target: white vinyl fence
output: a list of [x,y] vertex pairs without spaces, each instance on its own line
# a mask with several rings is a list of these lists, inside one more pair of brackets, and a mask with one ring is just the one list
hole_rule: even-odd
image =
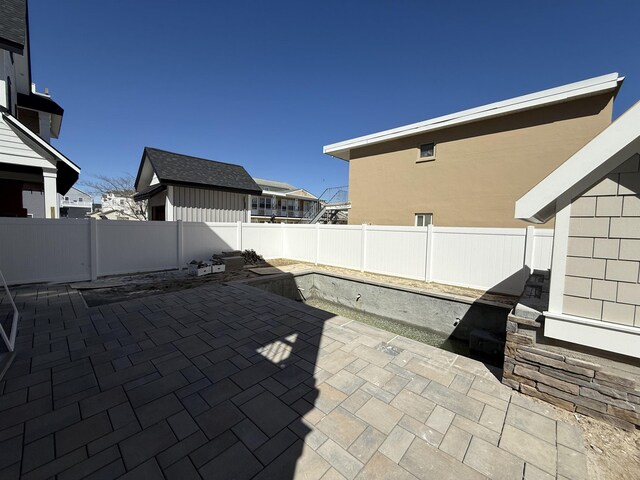
[[266,258],[285,258],[370,272],[515,294],[520,293],[528,272],[533,269],[546,269],[550,267],[553,238],[553,230],[529,228],[466,228],[432,227],[260,224],[185,222],[143,222],[72,219],[49,220],[2,218],[0,222],[0,266],[9,284],[92,280],[100,276],[160,270],[184,267],[192,259],[207,260],[214,253],[229,250],[254,249]]

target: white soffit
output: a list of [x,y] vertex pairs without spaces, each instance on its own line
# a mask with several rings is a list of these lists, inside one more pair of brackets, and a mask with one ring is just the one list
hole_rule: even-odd
[[555,212],[554,203],[558,198],[566,193],[570,198],[574,198],[627,160],[633,155],[640,152],[640,102],[637,102],[604,130],[516,202],[515,217],[521,219],[537,223],[542,223],[548,220]]
[[40,148],[54,157],[57,161],[61,161],[79,174],[81,171],[80,167],[79,167],[60,152],[33,132],[15,117],[7,113],[3,112],[2,115],[3,119],[10,125],[12,125],[19,130],[22,134],[26,136]]
[[324,146],[322,152],[349,161],[351,149],[436,130],[525,110],[540,107],[615,90],[625,78],[615,73],[605,75],[505,100],[427,120],[363,136]]

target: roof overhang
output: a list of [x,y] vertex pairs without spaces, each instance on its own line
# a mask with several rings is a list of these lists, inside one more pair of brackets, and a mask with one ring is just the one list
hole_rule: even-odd
[[159,184],[154,185],[150,186],[145,189],[141,191],[136,193],[133,197],[134,201],[140,201],[148,199],[165,190],[167,185]]
[[54,138],[58,138],[60,132],[62,120],[64,113],[64,109],[49,96],[35,92],[30,92],[27,96],[27,94],[18,93],[17,100],[18,107],[25,108],[41,112],[49,113],[51,116],[51,127],[50,125],[51,134]]
[[35,148],[46,155],[51,157],[56,160],[56,166],[58,170],[57,179],[57,189],[58,193],[65,194],[73,185],[78,179],[81,171],[80,167],[75,164],[55,148],[45,141],[14,117],[6,112],[2,112],[2,118],[11,126],[18,130],[18,132],[25,136]]
[[523,111],[610,92],[615,93],[619,88],[624,79],[617,72],[530,94],[509,99],[435,118],[363,136],[324,146],[323,153],[345,160],[350,160],[351,150],[357,148],[424,133]]
[[543,223],[549,220],[555,213],[555,203],[562,195],[571,198],[575,198],[634,155],[640,153],[640,101],[625,112],[603,131],[517,201],[515,208],[515,217],[535,223]]

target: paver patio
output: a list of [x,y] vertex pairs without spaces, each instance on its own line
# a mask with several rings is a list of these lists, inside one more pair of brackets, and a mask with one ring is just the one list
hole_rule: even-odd
[[0,383],[0,478],[130,478],[344,479],[483,478],[508,479],[586,478],[586,462],[580,430],[556,420],[554,409],[510,391],[481,363],[243,285],[212,285],[87,309],[76,292],[67,286],[21,287],[15,300],[22,313],[16,359]]

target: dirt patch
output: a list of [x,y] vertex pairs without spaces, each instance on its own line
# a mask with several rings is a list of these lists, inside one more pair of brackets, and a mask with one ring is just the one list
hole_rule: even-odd
[[[578,426],[583,432],[587,457],[587,464],[589,480],[640,480],[640,430],[626,431],[589,417],[554,408],[558,415],[558,419],[570,424]],[[541,402],[535,398],[535,402]]]

